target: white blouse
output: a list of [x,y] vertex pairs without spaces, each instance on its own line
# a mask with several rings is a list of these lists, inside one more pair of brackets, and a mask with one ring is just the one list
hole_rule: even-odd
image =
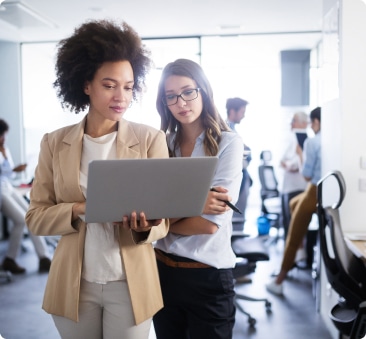
[[[111,223],[87,223],[86,237],[84,247],[84,254],[82,276],[86,281],[97,283],[104,284],[110,281],[125,280],[125,275],[123,271],[119,244],[118,239],[118,228]],[[97,138],[93,138],[88,135],[84,134],[83,143],[83,150],[81,159],[80,174],[80,185],[83,193],[86,198],[86,194],[88,170],[88,165],[90,161],[97,160],[116,159],[116,141],[117,131]]]

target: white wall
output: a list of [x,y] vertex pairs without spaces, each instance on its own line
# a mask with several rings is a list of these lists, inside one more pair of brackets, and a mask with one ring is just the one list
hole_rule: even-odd
[[[346,197],[340,210],[342,226],[345,232],[366,232],[366,219],[363,212],[366,207],[366,192],[359,191],[359,179],[366,179],[366,169],[360,169],[360,157],[366,157],[366,101],[364,80],[366,76],[366,18],[366,4],[361,0],[323,0],[325,23],[332,24],[335,30],[333,36],[325,33],[325,38],[329,43],[324,46],[323,64],[324,69],[322,82],[324,99],[322,106],[322,174],[334,169],[340,170],[344,176],[347,188]],[[339,338],[329,318],[328,313],[338,297],[335,292],[330,289],[323,271],[322,276],[322,287],[321,312],[326,323],[334,338]],[[330,190],[324,199],[331,201],[334,195]],[[335,48],[337,56],[333,53]],[[339,23],[335,22],[339,17]]]
[[[366,192],[359,191],[359,179],[366,179],[366,169],[361,169],[360,164],[361,157],[366,157],[366,134],[364,129],[366,125],[366,112],[364,79],[366,78],[366,27],[366,4],[361,0],[340,0],[339,24],[337,28],[339,33],[334,35],[337,40],[337,51],[339,60],[330,60],[329,53],[323,56],[323,66],[327,71],[323,73],[323,88],[336,85],[340,93],[336,93],[334,88],[332,92],[323,95],[324,99],[322,106],[322,171],[325,175],[329,170],[336,169],[340,170],[345,178],[347,189],[346,198],[341,210],[342,224],[345,231],[366,231],[366,223],[363,212],[366,205]],[[337,7],[338,1],[333,1],[333,8],[325,13],[325,17],[329,19],[328,15],[330,11]],[[333,48],[324,46],[324,54]],[[324,1],[329,4],[329,0]]]
[[346,198],[342,212],[342,223],[345,230],[350,231],[366,231],[366,220],[364,214],[364,210],[366,206],[366,192],[359,191],[359,179],[366,179],[366,169],[360,169],[360,161],[361,157],[366,157],[366,94],[365,90],[366,68],[366,4],[361,0],[342,0],[340,22],[340,102],[342,134],[342,147],[340,151],[341,161],[341,170],[345,177],[347,188],[347,193]]

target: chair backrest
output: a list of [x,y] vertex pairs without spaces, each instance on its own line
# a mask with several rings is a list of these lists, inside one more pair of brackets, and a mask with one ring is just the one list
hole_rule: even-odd
[[[325,176],[318,182],[317,189],[317,195],[318,203],[317,212],[319,220],[319,237],[321,254],[323,259],[326,273],[328,280],[332,287],[340,296],[344,298],[347,305],[352,308],[357,309],[360,303],[366,300],[366,267],[363,261],[355,256],[348,247],[344,239],[344,235],[342,229],[338,210],[344,199],[346,191],[345,181],[342,175],[339,171],[332,171]],[[323,206],[323,183],[331,177],[335,178],[339,188],[339,200],[331,206]]]
[[260,154],[260,160],[261,160],[263,164],[269,164],[272,159],[272,154],[270,150],[263,150]]
[[278,182],[276,178],[273,166],[269,165],[263,165],[265,164],[258,166],[258,171],[261,187],[260,193],[261,195],[262,200],[270,198],[277,197],[280,195],[278,188]]

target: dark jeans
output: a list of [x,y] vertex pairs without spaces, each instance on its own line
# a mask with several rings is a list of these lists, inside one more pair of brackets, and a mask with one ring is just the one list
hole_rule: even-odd
[[205,338],[216,339],[231,339],[233,326],[235,321],[234,290],[234,283],[232,269],[200,268],[174,268],[166,265],[158,261],[158,265],[164,303],[164,308],[157,313],[153,318],[156,335],[158,339],[201,339]]

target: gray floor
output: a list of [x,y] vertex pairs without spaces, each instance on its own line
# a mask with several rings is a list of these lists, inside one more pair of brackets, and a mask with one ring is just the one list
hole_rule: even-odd
[[[259,297],[265,297],[269,299],[272,305],[272,312],[267,312],[263,302],[240,301],[240,304],[256,318],[256,324],[254,328],[249,326],[247,317],[238,311],[234,331],[233,339],[248,338],[263,339],[267,338],[278,339],[306,339],[311,338],[332,339],[325,327],[320,315],[316,310],[316,303],[313,294],[313,283],[310,270],[293,270],[285,283],[285,297],[276,297],[266,292],[264,286],[273,271],[278,268],[283,253],[283,242],[279,240],[278,244],[269,246],[271,258],[270,262],[259,262],[255,273],[251,275],[252,284],[237,284],[237,292]],[[30,241],[26,240],[24,244],[27,250],[19,256],[18,262],[27,268],[27,274],[20,276],[14,276],[10,283],[1,278],[0,283],[0,338],[11,339],[53,339],[60,338],[55,328],[51,317],[41,309],[41,305],[47,274],[41,274],[37,272],[38,262]],[[2,260],[7,243],[3,239],[0,243],[0,259]],[[150,339],[156,338],[152,328]],[[246,229],[250,230],[250,224]]]

